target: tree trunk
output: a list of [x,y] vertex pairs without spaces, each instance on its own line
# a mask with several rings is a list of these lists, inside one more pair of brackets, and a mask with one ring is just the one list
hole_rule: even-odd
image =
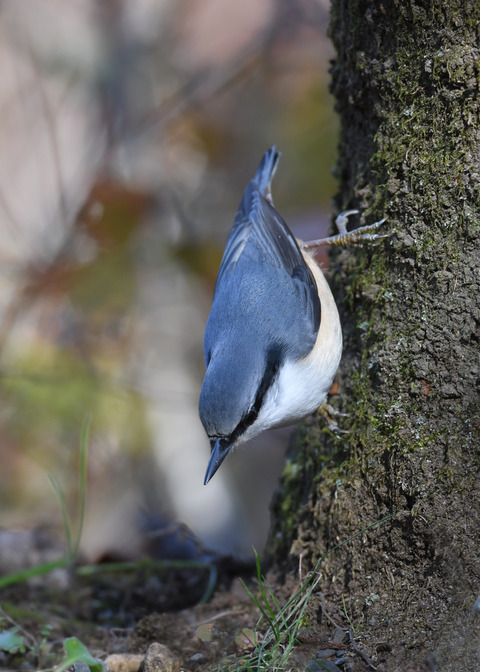
[[321,562],[322,587],[331,609],[347,614],[356,631],[367,636],[369,654],[378,662],[377,644],[385,641],[393,646],[380,669],[405,669],[435,654],[439,670],[480,670],[479,619],[471,610],[480,592],[480,160],[480,3],[476,0],[333,0],[330,30],[337,54],[332,69],[332,87],[342,124],[337,172],[340,182],[337,209],[358,208],[365,224],[388,216],[385,228],[394,234],[376,248],[335,253],[329,279],[340,307],[344,334],[344,355],[339,374],[339,395],[331,401],[350,415],[341,424],[351,432],[340,439],[328,436],[319,418],[300,428],[296,451],[289,459],[273,509],[274,518],[269,550],[278,567],[288,554],[291,573],[300,558],[311,566],[329,549],[388,514],[393,517],[345,544]]

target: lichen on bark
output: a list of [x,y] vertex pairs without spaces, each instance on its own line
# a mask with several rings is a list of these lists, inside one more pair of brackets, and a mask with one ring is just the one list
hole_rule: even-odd
[[349,414],[343,425],[351,432],[342,441],[326,435],[316,418],[299,430],[296,451],[290,457],[273,508],[274,518],[269,550],[276,563],[293,571],[299,556],[312,564],[330,548],[381,517],[392,513],[391,519],[332,553],[321,567],[325,592],[334,603],[347,603],[350,616],[371,638],[400,643],[405,658],[417,659],[433,648],[447,661],[445,639],[480,594],[480,8],[479,2],[332,0],[330,32],[337,54],[332,67],[332,90],[342,125],[336,171],[339,180],[338,209],[357,207],[366,223],[386,216],[392,237],[377,248],[334,253],[329,278],[341,310],[345,345],[339,376],[340,394],[333,401]]

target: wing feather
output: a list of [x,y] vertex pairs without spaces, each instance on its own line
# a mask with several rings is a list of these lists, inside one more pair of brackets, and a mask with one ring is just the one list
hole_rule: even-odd
[[[276,339],[281,347],[288,346],[293,357],[303,357],[313,348],[320,324],[321,307],[315,280],[303,257],[297,242],[287,225],[271,203],[269,188],[278,158],[273,147],[264,157],[254,178],[247,186],[234,221],[227,243],[217,279],[212,309],[205,336],[205,351],[207,355],[229,330],[228,322],[236,319],[253,320],[256,314],[263,325],[249,324],[250,330],[270,329],[269,338]],[[279,311],[288,334],[274,334],[274,325],[278,325]],[[252,313],[247,307],[255,304],[257,313]]]

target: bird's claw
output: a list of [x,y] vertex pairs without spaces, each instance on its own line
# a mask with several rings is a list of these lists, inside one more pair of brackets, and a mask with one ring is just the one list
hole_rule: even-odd
[[336,435],[342,434],[346,434],[351,433],[347,430],[340,428],[335,418],[342,417],[348,417],[348,414],[342,413],[335,409],[329,404],[327,402],[323,402],[323,404],[319,408],[317,412],[321,415],[327,424],[328,428]]
[[336,220],[336,225],[339,233],[329,237],[308,242],[303,245],[304,249],[310,249],[326,245],[337,245],[343,247],[356,246],[360,246],[364,243],[369,243],[374,245],[378,245],[382,239],[390,237],[391,233],[383,234],[378,234],[374,232],[386,221],[386,217],[372,224],[363,226],[351,231],[347,231],[348,217],[354,214],[358,214],[359,210],[348,210],[339,214]]

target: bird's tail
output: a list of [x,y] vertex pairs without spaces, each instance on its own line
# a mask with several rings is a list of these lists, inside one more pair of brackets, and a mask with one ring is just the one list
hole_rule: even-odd
[[278,163],[280,157],[280,153],[276,151],[275,145],[265,153],[258,167],[253,180],[256,184],[260,192],[265,196],[268,201],[272,202],[271,191],[271,182],[275,173]]

